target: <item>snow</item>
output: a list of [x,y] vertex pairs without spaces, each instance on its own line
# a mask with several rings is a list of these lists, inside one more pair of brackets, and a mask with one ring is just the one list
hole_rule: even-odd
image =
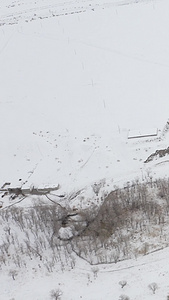
[[[0,101],[0,168],[0,184],[1,188],[8,181],[12,187],[51,187],[59,185],[58,194],[72,195],[72,193],[81,192],[72,205],[78,208],[79,204],[85,208],[92,198],[94,185],[101,184],[99,194],[100,199],[102,194],[109,191],[116,185],[123,186],[126,182],[138,177],[143,179],[150,173],[154,178],[168,176],[168,157],[161,158],[147,164],[143,163],[155,150],[168,148],[169,133],[163,131],[167,124],[169,104],[168,100],[169,92],[168,78],[169,74],[169,40],[168,31],[169,23],[168,14],[169,4],[167,0],[155,1],[110,0],[107,4],[102,0],[58,2],[53,0],[21,1],[2,0],[0,6],[0,80],[1,84]],[[15,281],[6,274],[0,273],[1,283],[1,300],[13,299],[40,300],[49,299],[50,290],[59,287],[63,292],[62,298],[68,300],[84,299],[88,300],[103,299],[117,299],[123,293],[135,300],[164,299],[168,292],[168,268],[166,262],[168,258],[168,248],[144,257],[108,266],[99,266],[98,276],[94,281],[91,266],[80,260],[74,270],[57,271],[49,274],[31,268],[25,273],[18,275]],[[146,128],[146,132],[152,132],[151,128],[158,128],[158,136],[141,139],[128,140],[128,132],[136,132],[140,128]],[[157,282],[159,288],[154,296],[147,286],[152,282]],[[128,283],[123,291],[117,283],[124,278]],[[2,201],[3,207],[10,205],[6,197]],[[60,234],[71,234],[71,230]],[[88,273],[93,283],[88,281]],[[28,201],[20,204],[29,205]]]
[[[28,181],[27,185],[60,184],[65,192],[80,188],[100,179],[125,177],[132,173],[134,178],[142,165],[133,160],[135,153],[131,153],[131,144],[126,144],[128,131],[145,127],[162,129],[168,119],[168,51],[167,26],[168,22],[167,9],[167,1],[121,6],[117,6],[79,14],[56,17],[25,22],[22,18],[18,23],[11,26],[0,26],[1,50],[0,60],[1,66],[0,78],[1,82],[1,108],[0,112],[1,128],[1,166],[0,185],[7,181],[14,185],[19,184],[18,180]],[[161,22],[156,22],[160,18]]]
[[59,232],[59,237],[63,239],[64,240],[69,239],[73,237],[73,233],[71,228],[69,227],[64,228],[62,227]]
[[[80,299],[89,300],[89,299],[93,300],[97,299],[101,300],[105,299],[119,299],[120,295],[124,294],[135,300],[165,299],[168,293],[168,275],[169,271],[167,262],[169,258],[168,249],[164,249],[164,250],[150,254],[147,256],[135,260],[131,260],[112,265],[106,265],[98,266],[99,269],[97,278],[95,279],[92,271],[92,267],[88,265],[83,261],[78,262],[78,266],[72,270],[66,270],[62,271],[56,270],[52,273],[46,274],[42,270],[40,271],[38,266],[30,271],[17,276],[15,281],[8,276],[0,275],[1,279],[1,299],[4,300],[13,298],[19,300],[26,299],[24,300],[34,299],[45,300],[49,299],[50,290],[59,288],[63,293],[61,300],[75,300]],[[153,282],[157,282],[158,288],[154,296],[152,292],[147,286]],[[127,285],[122,289],[118,283],[123,280],[127,280]]]

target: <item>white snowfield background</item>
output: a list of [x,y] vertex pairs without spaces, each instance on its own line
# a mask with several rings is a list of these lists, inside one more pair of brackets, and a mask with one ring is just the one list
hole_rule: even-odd
[[[154,1],[110,0],[106,2],[102,0],[57,1],[51,0],[20,0],[16,1],[2,0],[0,4],[0,186],[7,182],[13,187],[45,187],[60,186],[58,193],[70,193],[80,189],[88,190],[91,184],[105,181],[105,190],[111,190],[115,184],[123,184],[138,177],[142,179],[148,174],[157,177],[168,176],[168,160],[166,156],[146,164],[143,162],[156,150],[168,148],[169,134],[163,131],[169,117],[169,0]],[[49,276],[38,271],[36,276],[34,270],[18,276],[16,281],[0,271],[0,279],[1,285],[0,300],[47,300],[51,289],[59,284],[63,292],[62,299],[67,300],[83,299],[88,300],[117,300],[121,293],[127,294],[131,300],[165,300],[169,291],[169,269],[168,265],[169,253],[166,249],[138,259],[107,266],[99,266],[98,278],[88,285],[87,274],[91,273],[91,266],[81,260],[74,271],[58,272]],[[128,139],[130,132],[158,133],[156,137]],[[157,282],[159,288],[154,295],[147,287],[150,282]],[[128,283],[122,291],[118,283],[121,280],[127,280]]]
[[[8,3],[1,1],[2,9],[0,32],[0,81],[1,85],[0,102],[0,122],[1,126],[0,135],[1,144],[0,151],[0,185],[10,181],[13,186],[19,184],[19,179],[26,181],[31,173],[27,185],[60,184],[63,190],[67,192],[103,178],[110,178],[116,180],[124,177],[129,181],[129,176],[136,177],[140,169],[144,167],[143,161],[158,147],[158,143],[148,145],[144,143],[137,147],[127,139],[129,129],[145,129],[158,128],[162,130],[167,121],[169,104],[168,99],[169,92],[168,77],[169,72],[168,1],[152,1],[127,5],[115,5],[113,0],[104,10],[104,2],[98,2],[97,9],[75,14],[49,18],[25,21],[25,6],[33,11],[42,6],[42,2],[50,9],[49,1],[24,2],[18,1]],[[9,11],[20,15],[19,22],[10,26],[3,23],[4,14],[10,4]],[[94,1],[88,2],[79,1],[77,5],[91,5],[96,5]],[[52,5],[61,7],[69,5],[51,1]],[[137,153],[135,148],[141,148]]]

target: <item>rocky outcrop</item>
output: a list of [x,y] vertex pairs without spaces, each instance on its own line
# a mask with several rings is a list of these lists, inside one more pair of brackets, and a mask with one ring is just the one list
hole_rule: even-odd
[[169,154],[169,146],[168,148],[159,150],[155,150],[157,151],[153,153],[143,162],[146,163],[147,163],[155,159],[164,157],[165,156]]

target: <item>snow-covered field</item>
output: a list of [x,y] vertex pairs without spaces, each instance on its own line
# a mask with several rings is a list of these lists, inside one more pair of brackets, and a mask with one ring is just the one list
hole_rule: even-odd
[[[97,267],[99,268],[97,277],[95,280],[93,274],[92,267],[81,261],[78,262],[78,266],[73,270],[65,270],[61,271],[56,269],[54,272],[49,274],[41,271],[38,266],[30,271],[19,274],[14,281],[9,275],[1,274],[1,299],[4,300],[10,299],[21,300],[25,299],[26,300],[46,300],[50,299],[50,291],[53,289],[60,289],[63,293],[61,299],[66,300],[76,300],[80,299],[87,300],[99,300],[110,299],[118,300],[121,295],[126,295],[132,300],[156,300],[167,299],[167,295],[169,294],[169,286],[168,281],[169,273],[168,264],[167,264],[169,257],[168,249],[165,249],[159,252],[154,253],[134,261],[133,260],[122,262],[112,265],[104,265]],[[154,294],[149,288],[148,285],[155,282],[158,287]],[[122,289],[119,283],[121,281],[127,281],[127,285]]]
[[[0,2],[0,136],[0,187],[9,182],[11,187],[31,187],[60,186],[58,193],[68,194],[83,188],[90,195],[90,186],[95,183],[104,182],[104,190],[110,191],[117,184],[121,185],[138,177],[142,180],[148,174],[154,177],[168,176],[168,156],[145,163],[143,162],[156,150],[168,148],[169,133],[165,130],[169,115],[169,86],[168,82],[169,72],[169,20],[168,16],[169,4],[167,0],[152,1],[110,0],[106,3],[102,0],[82,1],[32,0],[4,1]],[[168,291],[168,270],[166,262],[169,254],[167,249],[135,261],[123,262],[116,265],[99,267],[98,278],[87,285],[87,273],[92,274],[90,266],[80,261],[74,271],[56,272],[48,276],[38,271],[18,276],[15,282],[6,274],[1,274],[1,300],[9,300],[13,298],[17,300],[24,299],[42,300],[49,299],[50,290],[61,285],[64,300],[79,299],[93,300],[98,299],[117,299],[122,294],[127,294],[132,300],[165,299]],[[157,282],[159,288],[154,296],[146,286],[153,281]],[[156,131],[158,136],[129,139],[130,134],[150,135]],[[122,291],[117,281],[127,280],[128,284]],[[7,204],[3,198],[3,208]]]
[[[19,178],[24,182],[28,179],[27,185],[60,184],[65,192],[84,186],[91,182],[105,178],[110,178],[116,181],[120,178],[132,178],[141,174],[140,168],[144,168],[143,161],[156,149],[166,146],[165,140],[161,143],[149,143],[127,140],[129,129],[135,130],[157,128],[162,130],[168,119],[168,100],[169,88],[168,83],[169,63],[168,52],[169,51],[167,1],[151,1],[129,5],[105,7],[92,11],[71,15],[36,20],[27,22],[22,18],[18,23],[11,26],[4,25],[0,27],[0,79],[1,85],[0,114],[1,134],[0,163],[1,167],[0,180],[0,185],[10,181],[13,186],[19,184]],[[12,9],[18,12],[19,0]],[[20,9],[25,4],[21,2]],[[29,4],[28,0],[25,5]]]

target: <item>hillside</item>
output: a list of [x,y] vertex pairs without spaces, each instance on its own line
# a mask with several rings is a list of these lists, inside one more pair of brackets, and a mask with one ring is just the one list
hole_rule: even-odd
[[[153,251],[168,246],[168,186],[164,194],[158,191],[157,185],[159,178],[168,183],[168,161],[169,126],[168,103],[169,87],[168,83],[169,63],[168,14],[169,4],[167,0],[156,1],[110,0],[106,3],[102,0],[83,1],[33,0],[4,1],[0,3],[0,79],[1,84],[0,105],[0,164],[1,168],[0,177],[1,268],[1,282],[2,286],[0,300],[46,300],[50,298],[50,290],[58,288],[64,292],[60,299],[70,300],[83,299],[89,300],[118,299],[124,294],[132,300],[166,299],[168,292],[168,248],[153,253]],[[134,203],[129,207],[124,205],[124,191],[130,186],[131,196],[137,188],[131,188],[139,183],[143,187],[149,185],[146,201],[154,203],[152,207],[147,206],[150,216],[143,209],[145,220],[138,231],[135,217],[142,218],[140,211],[129,212]],[[107,240],[111,244],[119,228],[122,235],[130,236],[129,248],[127,254],[122,251],[117,259],[106,247]],[[107,210],[112,218],[110,209],[114,193],[118,189],[116,196],[122,204],[117,210],[125,216],[129,213],[130,218],[119,227],[104,219]],[[158,287],[154,294],[147,286],[153,282],[157,283]],[[51,248],[46,243],[57,246],[57,255],[51,254]],[[54,215],[60,216],[58,221],[51,226],[49,221],[55,220]],[[77,236],[71,250],[69,241],[72,237]],[[119,281],[128,281],[124,288],[120,288]],[[98,269],[93,267],[90,263],[99,263]],[[133,247],[137,248],[139,255],[134,254]],[[99,252],[100,243],[103,243],[102,253]],[[89,260],[87,250],[88,245],[91,252]],[[82,252],[79,241],[84,243]],[[42,221],[36,222],[37,215]],[[122,296],[120,300],[129,300]]]

